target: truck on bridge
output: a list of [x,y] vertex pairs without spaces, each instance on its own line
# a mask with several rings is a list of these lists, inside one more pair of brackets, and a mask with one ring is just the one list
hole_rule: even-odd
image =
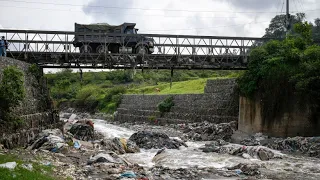
[[[88,24],[79,24],[75,23],[75,30],[76,34],[73,43],[73,45],[80,48],[80,52],[97,53],[108,53],[109,51],[112,53],[118,53],[123,52],[127,53],[152,54],[154,51],[154,42],[153,38],[149,38],[144,36],[118,36],[115,34],[137,34],[138,30],[135,27],[136,23],[124,23],[120,25],[116,26],[110,25],[106,23]],[[116,35],[114,36],[105,36],[102,34],[109,34],[111,33]]]

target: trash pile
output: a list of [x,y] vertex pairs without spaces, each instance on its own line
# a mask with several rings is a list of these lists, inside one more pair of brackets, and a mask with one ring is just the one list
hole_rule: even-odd
[[126,160],[126,159],[119,156],[115,153],[110,151],[99,151],[98,153],[90,157],[90,158],[87,163],[88,166],[86,166],[87,170],[91,175],[92,173],[91,178],[94,178],[95,173],[97,175],[96,179],[120,179],[131,178],[148,180],[147,174],[143,168],[136,164],[133,164]]
[[241,145],[252,146],[261,145],[265,145],[267,142],[268,136],[264,135],[261,133],[257,133],[253,135],[248,138],[246,138],[241,141],[240,142]]
[[94,138],[94,129],[92,121],[87,121],[84,123],[78,123],[78,122],[72,125],[70,130],[69,131],[72,135],[73,133],[74,138],[85,141],[93,140]]
[[69,146],[68,145],[65,140],[69,138],[65,138],[61,130],[59,129],[46,129],[48,130],[44,130],[40,133],[30,142],[30,146],[26,149],[32,150],[37,149],[43,150],[47,150],[52,152],[56,152],[63,151],[64,148]]
[[233,133],[236,128],[237,124],[236,122],[224,123],[216,124],[207,122],[203,122],[201,123],[197,123],[189,124],[189,125],[185,127],[184,131],[185,135],[185,138],[188,139],[196,141],[212,141],[220,139],[227,141],[230,141]]
[[275,150],[273,150],[267,147],[261,146],[245,146],[237,144],[234,144],[228,143],[222,140],[218,140],[213,142],[209,144],[205,144],[205,146],[200,148],[203,152],[213,152],[227,154],[233,155],[240,156],[246,159],[259,159],[263,161],[267,161],[271,159],[277,158],[281,158],[285,155]]
[[303,154],[305,154],[311,157],[315,157],[320,158],[320,137],[290,137],[285,139],[279,138],[274,138],[271,142],[267,144],[267,147],[278,150],[288,152],[299,152]]
[[237,165],[232,167],[226,168],[229,170],[235,170],[236,174],[239,175],[243,174],[249,176],[254,176],[259,175],[262,173],[259,170],[260,166],[257,164],[245,164],[241,163]]
[[139,148],[150,149],[154,148],[156,149],[160,149],[165,147],[169,149],[179,149],[180,146],[184,146],[187,147],[187,145],[182,141],[175,139],[173,139],[169,138],[169,136],[163,133],[155,132],[144,131],[140,131],[138,132],[133,134],[129,139],[129,141],[132,141],[136,143]]

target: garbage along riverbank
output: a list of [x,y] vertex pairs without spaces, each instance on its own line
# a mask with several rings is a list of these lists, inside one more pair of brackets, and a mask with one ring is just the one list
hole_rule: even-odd
[[[11,154],[16,155],[28,162],[35,162],[53,168],[52,174],[59,179],[63,177],[71,179],[136,179],[140,180],[181,179],[199,180],[204,179],[305,179],[320,179],[320,160],[317,156],[318,150],[316,145],[318,138],[303,138],[275,139],[273,144],[270,139],[260,134],[244,139],[238,144],[230,143],[236,127],[236,122],[228,123],[214,124],[206,122],[200,123],[160,126],[145,124],[119,124],[115,122],[98,119],[87,114],[74,114],[62,113],[60,117],[66,123],[64,130],[45,130],[32,140],[25,149],[5,150],[0,150],[0,154]],[[0,167],[5,167],[15,162],[4,162]],[[301,153],[293,154],[287,151],[301,151]],[[24,164],[17,164],[19,168]]]

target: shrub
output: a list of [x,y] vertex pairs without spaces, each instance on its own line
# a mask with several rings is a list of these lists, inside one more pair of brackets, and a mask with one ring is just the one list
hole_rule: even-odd
[[24,75],[22,71],[17,68],[13,66],[8,66],[8,67],[4,69],[2,79],[0,86],[0,119],[10,121],[14,124],[20,124],[21,120],[14,116],[10,114],[12,108],[18,106],[25,96],[24,83]]
[[107,90],[106,94],[102,100],[100,101],[99,108],[102,111],[107,113],[111,113],[115,112],[118,107],[120,104],[122,99],[122,95],[126,92],[126,88],[122,86],[117,86],[112,88],[108,90]]
[[168,96],[165,100],[158,104],[158,110],[160,111],[161,115],[161,116],[166,112],[170,112],[171,107],[174,106],[173,97],[174,96],[170,96],[169,98]]
[[28,70],[28,74],[32,75],[39,81],[41,79],[42,75],[42,73],[40,69],[37,65],[38,64],[33,64],[29,66]]

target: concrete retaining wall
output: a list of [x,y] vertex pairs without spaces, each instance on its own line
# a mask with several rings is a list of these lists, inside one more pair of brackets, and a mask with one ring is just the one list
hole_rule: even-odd
[[[223,79],[221,80],[208,80],[204,94],[194,94],[172,95],[124,95],[122,101],[122,102],[117,110],[117,114],[115,120],[122,122],[147,122],[152,123],[156,122],[160,124],[198,122],[206,121],[219,123],[224,122],[237,121],[239,108],[238,95],[235,90],[235,79]],[[157,105],[170,96],[173,96],[173,101],[175,105],[171,108],[170,112],[166,113],[161,116],[158,110]]]
[[257,97],[255,101],[244,97],[240,97],[240,112],[238,126],[239,130],[249,134],[261,132],[271,136],[285,137],[300,136],[320,136],[320,117],[316,120],[309,120],[309,111],[307,107],[303,108],[299,107],[297,102],[288,104],[286,109],[279,109],[279,112],[283,112],[281,116],[271,119],[263,119],[262,114],[260,101]]
[[5,147],[10,148],[21,146],[25,146],[30,139],[38,134],[41,130],[49,128],[58,128],[62,129],[62,124],[59,120],[58,112],[53,109],[53,106],[49,96],[49,92],[46,85],[45,79],[38,80],[31,74],[28,71],[30,64],[24,62],[9,58],[0,57],[0,82],[2,78],[2,73],[4,69],[8,66],[15,66],[24,72],[24,85],[26,96],[25,98],[18,107],[14,108],[12,113],[17,116],[22,120],[22,125],[18,128],[14,129],[8,125],[8,121],[0,120],[0,143],[5,145]]

